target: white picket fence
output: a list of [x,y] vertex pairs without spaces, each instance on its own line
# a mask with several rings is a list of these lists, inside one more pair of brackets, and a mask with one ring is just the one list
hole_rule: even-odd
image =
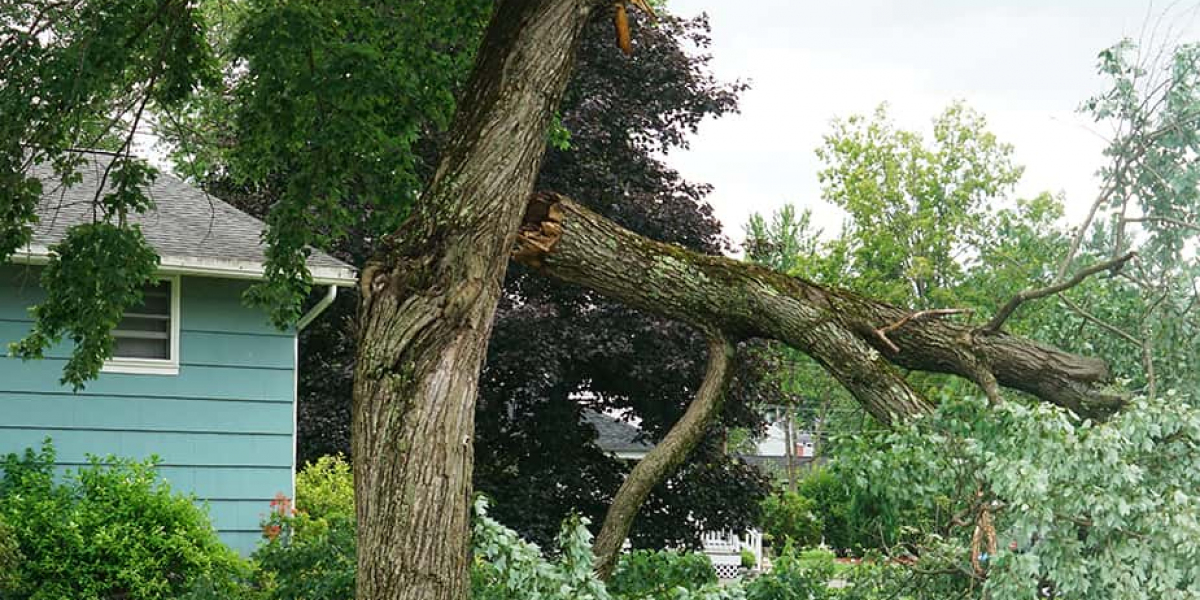
[[701,535],[703,551],[709,557],[719,576],[723,579],[732,579],[738,576],[742,570],[741,551],[747,549],[755,558],[755,564],[751,571],[760,573],[764,567],[764,560],[762,544],[762,533],[756,530],[751,530],[742,534],[730,532],[705,532]]

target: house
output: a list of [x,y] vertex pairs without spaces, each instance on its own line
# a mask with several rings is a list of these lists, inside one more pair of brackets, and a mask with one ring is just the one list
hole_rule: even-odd
[[[249,285],[263,277],[262,223],[179,179],[163,173],[146,191],[158,206],[144,215],[132,216],[161,257],[160,280],[146,290],[143,305],[129,311],[116,329],[116,356],[104,365],[101,375],[76,394],[58,383],[70,346],[64,342],[35,362],[0,355],[0,455],[39,446],[46,437],[53,438],[60,470],[85,465],[89,454],[141,458],[158,455],[161,475],[176,489],[205,502],[224,542],[246,554],[260,537],[260,521],[276,493],[292,495],[294,486],[298,331],[331,303],[339,287],[355,284],[355,270],[325,254],[314,251],[307,262],[316,284],[326,288],[324,297],[295,327],[281,332],[270,324],[264,311],[245,306],[240,298]],[[45,168],[34,172],[46,182],[33,243],[19,251],[8,264],[0,264],[0,337],[7,343],[24,338],[32,322],[28,309],[43,300],[38,280],[52,244],[60,240],[69,226],[92,219],[90,204],[110,156],[89,152],[80,183],[63,189]]]
[[789,418],[785,412],[768,410],[764,412],[768,420],[768,425],[763,438],[755,441],[755,453],[738,455],[748,463],[754,465],[779,480],[787,481],[796,479],[813,466],[816,460],[816,447],[814,435],[808,432],[797,430],[794,421]]

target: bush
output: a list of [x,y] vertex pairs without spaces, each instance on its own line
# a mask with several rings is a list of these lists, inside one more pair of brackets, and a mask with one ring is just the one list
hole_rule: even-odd
[[814,546],[821,543],[824,523],[822,517],[817,511],[813,500],[796,492],[787,491],[767,496],[762,505],[761,529],[776,546],[780,548],[789,543],[801,546]]
[[341,455],[320,457],[317,461],[309,463],[296,475],[296,509],[313,517],[322,518],[337,515],[355,518],[353,477],[351,465]]
[[743,568],[748,570],[754,568],[757,564],[757,560],[753,552],[743,548],[740,552],[740,561]]
[[794,552],[791,545],[787,545],[782,553],[774,562],[771,571],[755,579],[746,585],[745,592],[746,600],[823,600],[837,597],[840,592],[829,587],[828,583],[834,576],[834,569],[832,557],[825,561],[816,562],[804,560]]
[[5,522],[2,515],[0,515],[0,598],[7,598],[10,594],[14,596],[21,587],[21,567],[24,557],[20,550],[14,529]]
[[[790,542],[798,546],[815,546],[823,542],[841,555],[859,555],[866,550],[895,544],[899,536],[899,529],[896,523],[898,516],[890,513],[882,500],[857,487],[851,478],[840,473],[835,462],[833,467],[815,469],[797,483],[797,492],[783,492],[769,497],[763,504],[762,528],[777,548]],[[904,517],[917,518],[911,514]]]
[[279,496],[271,504],[271,514],[263,526],[266,540],[252,555],[259,565],[261,578],[270,598],[281,600],[346,600],[354,597],[356,568],[356,532],[353,501],[353,480],[350,466],[341,456],[321,458],[305,466],[297,476],[296,488],[297,494],[295,511],[287,497]]
[[608,583],[608,591],[615,596],[631,598],[658,597],[676,588],[695,590],[718,582],[718,578],[709,558],[703,554],[667,550],[661,551],[638,550],[622,556],[614,573]]
[[186,593],[200,580],[240,569],[238,556],[220,542],[205,512],[189,498],[172,492],[156,475],[153,460],[145,462],[89,457],[90,465],[66,474],[58,484],[53,477],[54,451],[48,440],[39,453],[28,449],[22,458],[13,453],[2,459],[3,477],[0,481],[0,521],[7,523],[8,535],[0,535],[0,562],[16,563],[15,570],[6,570],[0,584],[10,586],[4,598],[31,600],[73,598],[139,600],[176,598]]

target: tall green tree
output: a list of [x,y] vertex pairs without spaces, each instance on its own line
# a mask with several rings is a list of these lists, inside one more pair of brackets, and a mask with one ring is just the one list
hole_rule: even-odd
[[896,128],[881,105],[871,117],[855,116],[836,121],[817,153],[827,166],[819,173],[823,198],[847,212],[846,231],[832,243],[831,254],[845,257],[843,280],[853,279],[856,290],[917,307],[953,304],[942,292],[959,286],[970,257],[966,255],[988,231],[989,221],[981,218],[1011,191],[1022,171],[1011,162],[1012,149],[987,130],[983,116],[961,104],[954,104],[934,120],[932,138],[926,141],[920,133]]

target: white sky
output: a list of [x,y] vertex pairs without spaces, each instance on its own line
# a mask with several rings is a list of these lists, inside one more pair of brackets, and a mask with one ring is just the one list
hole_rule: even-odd
[[813,207],[818,224],[835,234],[840,222],[840,212],[819,200],[817,148],[833,117],[869,112],[885,100],[900,128],[926,130],[934,117],[954,100],[961,99],[987,116],[990,128],[1003,141],[1014,144],[1016,161],[1027,168],[1017,194],[1029,197],[1041,191],[1065,192],[1069,220],[1077,223],[1099,189],[1093,173],[1102,165],[1103,138],[1077,109],[1084,100],[1102,90],[1105,82],[1095,74],[1096,54],[1124,37],[1148,41],[1158,22],[1154,40],[1200,40],[1196,0],[1154,3],[1144,0],[1011,0],[1004,2],[960,0],[668,0],[670,11],[683,17],[708,12],[712,29],[712,65],[718,79],[748,79],[753,87],[742,95],[741,113],[704,122],[690,149],[671,153],[667,160],[687,178],[716,186],[709,199],[732,241],[742,242],[744,222],[752,212],[768,213],[788,202]]

